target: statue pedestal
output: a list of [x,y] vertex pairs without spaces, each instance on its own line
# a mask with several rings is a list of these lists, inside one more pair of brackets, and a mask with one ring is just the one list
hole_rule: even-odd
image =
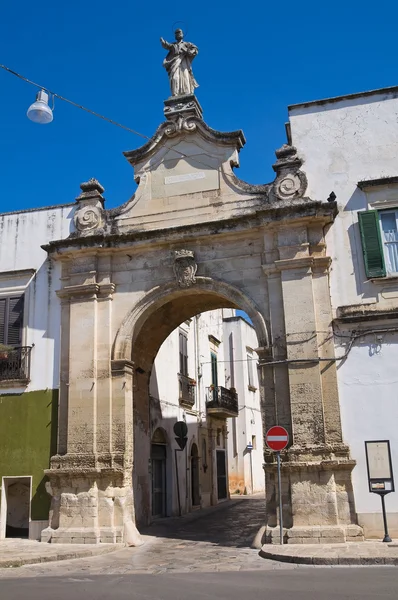
[[202,109],[195,95],[190,93],[189,95],[177,96],[172,96],[164,101],[165,108],[164,109],[164,114],[167,119],[172,121],[177,119],[180,115],[185,118],[194,116],[202,119]]

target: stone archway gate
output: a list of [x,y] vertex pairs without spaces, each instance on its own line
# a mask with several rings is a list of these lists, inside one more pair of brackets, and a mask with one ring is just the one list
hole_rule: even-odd
[[[167,335],[185,319],[199,312],[224,306],[241,308],[250,315],[257,331],[264,431],[277,423],[290,431],[291,445],[283,454],[283,500],[288,541],[343,541],[362,534],[355,521],[351,476],[354,464],[342,439],[332,331],[328,275],[330,263],[324,239],[325,228],[333,224],[337,204],[306,197],[307,180],[295,148],[286,145],[276,152],[275,181],[267,185],[250,185],[239,180],[232,171],[245,140],[242,132],[221,133],[206,126],[194,95],[168,108],[165,121],[142,148],[124,154],[134,168],[138,188],[132,199],[115,210],[105,210],[102,186],[95,179],[82,184],[74,218],[75,230],[68,239],[52,242],[46,248],[52,260],[62,261],[61,309],[62,313],[59,447],[48,471],[53,497],[50,530],[53,542],[85,541],[90,542],[137,541],[132,474],[138,472],[136,491],[142,504],[148,500],[145,486],[146,456],[137,457],[137,440],[133,441],[135,410],[140,422],[136,434],[145,446],[148,430],[145,389],[156,352]],[[272,454],[265,453],[267,507],[266,540],[272,542],[276,526],[275,463]]]

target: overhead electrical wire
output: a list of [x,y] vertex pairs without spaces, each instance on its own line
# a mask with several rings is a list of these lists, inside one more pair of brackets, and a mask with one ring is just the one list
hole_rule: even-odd
[[[118,127],[142,138],[149,141],[153,138],[137,131],[116,121],[71,100],[33,81],[19,73],[0,63],[0,68],[29,84],[48,93],[48,94],[61,100],[94,116],[112,124]],[[209,169],[209,165],[202,162],[195,157],[189,156],[177,150],[173,147],[168,146],[165,144],[166,147],[176,153],[182,158],[187,158]]]

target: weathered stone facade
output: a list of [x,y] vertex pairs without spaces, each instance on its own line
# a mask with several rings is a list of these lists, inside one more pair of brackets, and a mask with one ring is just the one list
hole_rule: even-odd
[[[185,103],[171,111],[152,139],[140,149],[125,154],[134,169],[139,188],[131,200],[116,210],[104,210],[103,189],[95,179],[83,184],[75,216],[76,234],[45,246],[52,260],[63,264],[59,296],[62,302],[60,417],[59,449],[47,472],[53,493],[52,514],[46,535],[54,542],[113,541],[140,542],[135,526],[147,522],[150,491],[148,468],[150,453],[148,384],[153,362],[161,343],[180,323],[198,313],[220,307],[241,308],[251,317],[259,341],[260,373],[264,430],[277,423],[289,429],[292,444],[283,454],[283,486],[286,535],[289,542],[359,540],[363,534],[357,526],[351,482],[352,460],[342,438],[332,335],[328,272],[330,264],[324,237],[325,229],[333,225],[337,204],[306,197],[307,180],[295,148],[284,145],[277,153],[275,182],[257,187],[242,182],[232,173],[245,140],[241,131],[223,134],[206,126],[195,103]],[[275,483],[276,465],[272,455],[266,454],[267,521],[266,539],[273,542],[276,523]]]

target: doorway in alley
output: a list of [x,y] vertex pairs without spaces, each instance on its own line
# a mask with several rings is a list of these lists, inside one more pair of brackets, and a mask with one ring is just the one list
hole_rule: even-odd
[[216,450],[217,470],[217,490],[218,500],[222,500],[227,498],[227,482],[226,459],[226,454],[224,450]]
[[191,492],[192,506],[200,506],[199,478],[199,460],[198,447],[194,442],[191,449]]
[[166,496],[167,492],[166,475],[166,466],[167,452],[166,441],[164,433],[159,427],[155,432],[152,439],[151,452],[152,482],[152,517],[157,518],[166,517]]

